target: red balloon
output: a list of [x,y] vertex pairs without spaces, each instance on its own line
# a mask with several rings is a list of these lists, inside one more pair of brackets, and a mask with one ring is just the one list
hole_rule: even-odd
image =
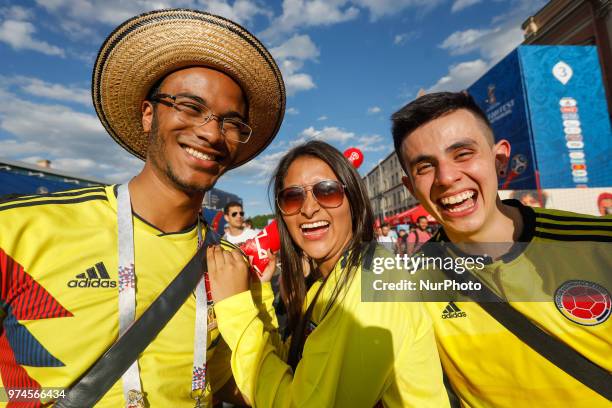
[[345,150],[343,154],[354,167],[355,169],[359,168],[362,163],[363,163],[364,157],[363,153],[358,149],[354,147],[352,147]]

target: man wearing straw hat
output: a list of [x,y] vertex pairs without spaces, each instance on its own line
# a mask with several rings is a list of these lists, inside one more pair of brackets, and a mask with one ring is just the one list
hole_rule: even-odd
[[[93,103],[100,120],[113,139],[132,154],[146,161],[143,170],[126,185],[89,188],[20,198],[0,204],[0,406],[9,401],[9,406],[37,406],[63,396],[130,327],[169,285],[201,245],[208,245],[210,237],[198,216],[203,197],[223,173],[252,159],[272,141],[282,122],[285,105],[285,92],[282,77],[272,57],[260,42],[241,26],[220,17],[192,10],[161,10],[137,16],[121,24],[103,43],[95,63],[92,82]],[[229,351],[218,334],[209,294],[202,278],[193,293],[126,371],[105,390],[96,389],[101,395],[97,407],[170,407],[210,405],[212,392],[233,390],[229,365]],[[238,260],[236,250],[226,253]]]

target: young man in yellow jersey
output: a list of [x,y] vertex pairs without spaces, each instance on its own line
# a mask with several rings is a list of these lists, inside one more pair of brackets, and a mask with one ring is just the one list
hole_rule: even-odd
[[[161,10],[134,17],[118,27],[103,44],[94,67],[92,91],[95,109],[106,130],[121,146],[145,162],[143,170],[126,185],[98,187],[14,199],[0,204],[0,391],[0,406],[41,406],[70,386],[99,358],[171,282],[195,253],[206,232],[199,217],[203,196],[225,172],[252,159],[270,143],[280,127],[285,107],[285,91],[282,76],[270,54],[257,39],[237,24],[223,18],[193,10]],[[96,405],[104,407],[189,407],[210,405],[212,392],[233,399],[235,390],[229,365],[229,350],[218,334],[210,297],[201,309],[197,290],[184,304],[139,357]],[[196,314],[203,310],[206,324],[196,324]],[[221,243],[226,250],[232,245]]]
[[[537,331],[538,335],[521,337],[522,330],[507,321],[502,324],[499,315],[483,302],[457,302],[451,301],[426,303],[433,321],[443,366],[461,405],[468,407],[527,407],[542,406],[609,407],[612,361],[609,357],[612,340],[612,321],[610,317],[610,268],[612,264],[612,219],[524,206],[515,200],[500,200],[498,193],[498,177],[506,172],[511,146],[507,140],[495,140],[487,117],[466,93],[435,93],[422,96],[392,115],[394,146],[406,174],[402,181],[409,190],[441,225],[441,229],[424,248],[445,247],[455,254],[484,255],[484,268],[473,268],[470,275],[491,290],[498,302],[493,304]],[[540,336],[556,343],[565,352],[548,355],[554,346],[533,343]],[[570,354],[589,369],[579,374],[567,360]]]

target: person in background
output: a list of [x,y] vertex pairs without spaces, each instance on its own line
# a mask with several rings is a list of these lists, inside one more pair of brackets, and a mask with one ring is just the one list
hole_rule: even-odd
[[412,255],[418,251],[422,245],[426,242],[431,238],[431,234],[428,230],[428,222],[426,216],[419,216],[416,223],[416,228],[408,234],[407,241],[407,249],[408,255]]
[[223,237],[224,239],[233,244],[238,246],[251,238],[256,237],[257,232],[245,226],[244,217],[244,212],[242,204],[233,200],[224,207],[224,218],[229,226]]
[[396,240],[391,233],[389,224],[385,222],[381,226],[381,235],[377,237],[377,241],[390,251],[394,252],[395,248]]
[[408,254],[408,250],[407,233],[405,229],[399,229],[397,243],[396,241],[395,253],[402,256]]
[[[224,298],[216,307],[217,319],[222,336],[232,350],[232,369],[239,388],[256,407],[421,407],[445,407],[449,404],[441,373],[430,320],[421,302],[361,302],[362,269],[368,274],[369,260],[388,254],[374,239],[373,217],[368,198],[358,173],[340,152],[327,143],[312,141],[292,149],[282,158],[273,176],[276,214],[281,241],[280,256],[284,299],[288,313],[291,336],[289,349],[280,344],[273,329],[258,317],[258,309],[252,299],[246,267],[238,262],[233,262],[219,250],[214,250],[215,260],[208,265],[212,289],[215,299]],[[308,256],[315,269],[310,272],[315,282],[307,289],[303,268],[303,254]]]
[[543,192],[539,193],[544,203],[540,203],[538,196],[538,190],[516,190],[511,193],[511,198],[518,200],[524,205],[534,207],[546,207],[547,194]]
[[599,195],[597,202],[600,215],[612,215],[612,193],[608,192],[604,192]]
[[382,236],[382,228],[380,226],[376,226],[374,229],[375,238],[377,241],[379,237]]

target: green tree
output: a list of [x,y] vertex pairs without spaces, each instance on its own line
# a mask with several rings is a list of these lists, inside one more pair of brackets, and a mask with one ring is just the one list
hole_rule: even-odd
[[251,218],[253,225],[254,228],[263,229],[264,227],[268,225],[268,220],[274,217],[274,215],[272,214],[265,214],[261,215],[258,215]]

